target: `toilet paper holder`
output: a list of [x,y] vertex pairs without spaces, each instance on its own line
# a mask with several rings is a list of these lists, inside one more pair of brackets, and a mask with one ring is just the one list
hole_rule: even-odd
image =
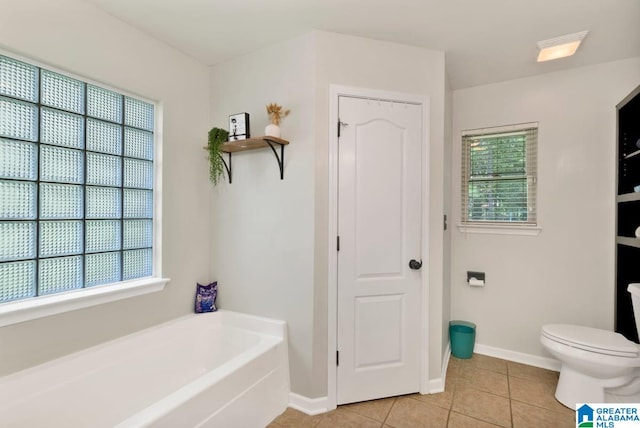
[[480,281],[484,284],[486,277],[485,272],[467,271],[467,283],[470,283],[472,279],[479,281]]

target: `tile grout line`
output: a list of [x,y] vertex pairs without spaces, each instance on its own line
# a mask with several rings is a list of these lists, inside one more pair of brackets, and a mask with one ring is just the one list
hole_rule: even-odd
[[391,412],[397,401],[398,397],[394,397],[394,398],[393,402],[382,423],[381,426],[382,427],[385,425],[388,418],[391,413]]
[[[496,426],[500,426],[498,425],[493,423],[468,414],[464,413],[462,411],[456,412],[454,412],[461,415],[467,418],[487,424],[487,423]],[[447,426],[449,421],[451,413],[453,412],[453,401],[455,400],[455,396],[457,391],[457,388],[455,388],[453,393],[451,406],[449,411],[449,415],[447,421]],[[480,390],[476,388],[471,387],[471,389],[474,389],[476,391],[485,392],[492,395],[499,397],[506,398],[495,394],[493,394],[489,392]]]
[[515,425],[513,411],[512,401],[511,394],[510,378],[511,378],[509,367],[509,363],[506,364],[507,368],[507,384],[509,403],[510,416],[511,426],[514,427]]
[[[343,407],[342,412],[346,412],[375,422],[380,422],[380,421],[369,416],[366,416],[348,409],[349,408],[344,408]],[[364,402],[372,401],[376,401],[374,400],[369,400],[367,401]],[[382,422],[381,427],[383,423],[384,425],[384,422]],[[320,421],[318,424],[319,425]]]
[[[535,407],[539,409],[551,412],[558,414],[563,414],[563,412],[554,409],[550,409],[534,403],[527,402],[520,400],[516,399],[512,399],[512,401],[518,402],[518,403],[527,405],[528,406]],[[572,410],[568,408],[565,409],[568,409],[566,410],[571,412]]]
[[[449,409],[447,417],[447,422],[446,427],[448,427],[451,419],[451,414],[453,411],[454,402],[457,394],[458,390],[457,386],[459,381],[462,376],[462,370],[460,366],[461,365],[458,365],[456,371],[457,369],[457,376],[454,378],[455,380],[452,386],[453,386],[453,392],[451,398],[451,402],[449,406]],[[445,387],[446,389],[446,385],[445,383]]]

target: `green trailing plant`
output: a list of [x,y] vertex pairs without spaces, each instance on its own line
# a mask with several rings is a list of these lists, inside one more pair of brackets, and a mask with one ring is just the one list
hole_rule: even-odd
[[208,143],[207,147],[209,158],[209,177],[211,182],[216,186],[224,175],[225,168],[220,150],[221,147],[224,142],[228,141],[229,132],[221,128],[213,127],[208,134]]

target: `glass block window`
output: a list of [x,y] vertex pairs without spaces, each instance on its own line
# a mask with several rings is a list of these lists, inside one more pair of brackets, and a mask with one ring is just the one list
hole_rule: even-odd
[[0,55],[0,303],[147,277],[153,275],[153,240],[154,134],[154,104],[14,59]]

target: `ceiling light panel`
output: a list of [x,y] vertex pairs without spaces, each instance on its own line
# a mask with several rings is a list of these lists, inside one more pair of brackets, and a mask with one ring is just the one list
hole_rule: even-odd
[[582,41],[588,33],[588,31],[583,31],[581,32],[565,35],[537,42],[538,47],[540,50],[537,60],[538,62],[542,62],[570,56],[574,54],[580,45]]

